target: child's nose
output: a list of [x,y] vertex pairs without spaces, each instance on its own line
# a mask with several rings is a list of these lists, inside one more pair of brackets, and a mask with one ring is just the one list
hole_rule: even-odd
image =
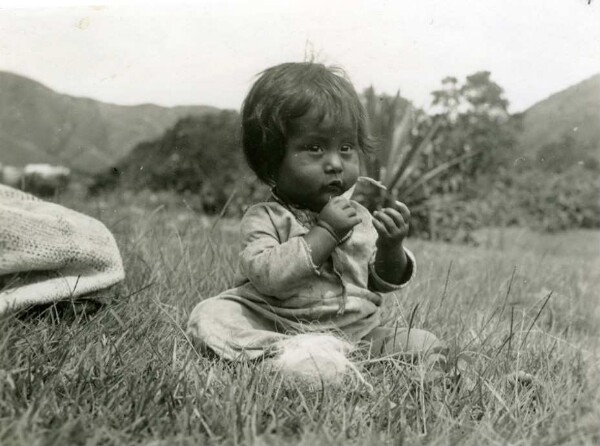
[[337,151],[329,152],[325,158],[325,168],[326,172],[340,172],[343,167],[342,160],[340,156]]

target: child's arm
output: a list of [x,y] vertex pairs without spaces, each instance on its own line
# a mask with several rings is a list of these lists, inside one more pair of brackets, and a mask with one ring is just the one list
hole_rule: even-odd
[[378,276],[385,281],[391,284],[401,284],[407,281],[412,273],[413,266],[407,255],[403,246],[403,241],[408,232],[410,216],[409,210],[403,203],[395,202],[392,206],[373,213],[373,224],[379,235],[377,242],[377,252],[374,264],[375,271]]
[[318,224],[303,236],[281,241],[278,227],[287,224],[269,208],[264,206],[255,206],[249,209],[242,220],[241,231],[243,249],[240,255],[240,268],[243,275],[263,294],[283,299],[293,294],[295,288],[303,286],[310,277],[320,274],[319,267],[329,256],[341,238],[356,224],[361,221],[347,199],[333,198],[321,213]]
[[322,265],[329,257],[335,248],[343,238],[353,227],[361,222],[361,218],[357,214],[356,210],[352,205],[349,200],[342,197],[335,197],[323,208],[319,215],[317,223],[303,238],[309,246],[313,263],[318,266]]

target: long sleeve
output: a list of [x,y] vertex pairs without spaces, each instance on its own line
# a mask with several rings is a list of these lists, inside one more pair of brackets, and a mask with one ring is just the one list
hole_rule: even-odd
[[[307,279],[321,273],[313,263],[309,248],[303,237],[295,236],[288,239],[289,225],[285,215],[268,205],[257,205],[248,210],[241,222],[242,250],[240,256],[240,271],[254,286],[258,291],[266,295],[282,299],[294,295],[295,291],[305,285]],[[289,218],[293,218],[290,213]]]
[[[369,289],[380,292],[389,292],[399,290],[408,284],[416,274],[416,263],[414,255],[410,250],[405,247],[404,250],[406,254],[408,262],[406,267],[409,269],[408,277],[402,284],[393,284],[385,281],[377,275],[373,262],[369,263]],[[375,259],[375,253],[372,258]]]

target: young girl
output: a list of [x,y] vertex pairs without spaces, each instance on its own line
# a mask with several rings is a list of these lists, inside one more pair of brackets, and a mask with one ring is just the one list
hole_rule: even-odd
[[400,289],[410,281],[415,272],[415,261],[411,252],[403,246],[409,225],[410,212],[404,204],[398,202],[371,215],[363,206],[348,197],[359,176],[359,153],[371,150],[364,109],[354,88],[339,70],[313,63],[286,63],[264,70],[249,92],[242,109],[243,149],[249,165],[260,179],[272,187],[271,199],[248,209],[241,223],[242,247],[235,287],[199,303],[191,313],[187,330],[202,344],[228,360],[259,358],[275,343],[298,332],[332,332],[352,342],[362,341],[374,354],[439,354],[443,347],[435,336],[423,330],[381,327],[381,305],[386,293]]

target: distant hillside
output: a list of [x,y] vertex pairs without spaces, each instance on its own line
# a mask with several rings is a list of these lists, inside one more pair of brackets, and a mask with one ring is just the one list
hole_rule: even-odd
[[263,201],[269,195],[269,188],[258,181],[246,165],[240,145],[240,117],[237,111],[223,110],[216,113],[209,113],[199,117],[195,116],[180,119],[159,138],[141,143],[113,167],[102,173],[94,176],[95,182],[91,186],[91,192],[98,192],[118,187],[122,190],[131,190],[174,191],[184,194],[187,206],[210,214],[219,213],[228,202],[225,215],[241,217],[247,204]]
[[15,74],[0,71],[0,163],[19,166],[39,162],[59,164],[89,172],[98,172],[114,164],[142,141],[152,140],[160,136],[180,118],[190,115],[201,115],[218,109],[207,106],[185,106],[169,108],[150,104],[131,106],[112,105],[86,98],[73,97],[58,93],[35,81]]
[[520,138],[519,144],[525,154],[534,157],[538,154],[539,150],[545,146],[558,143],[570,134],[574,139],[575,152],[574,157],[589,157],[600,159],[600,74],[592,77],[553,95],[529,108],[524,114],[523,133]]

